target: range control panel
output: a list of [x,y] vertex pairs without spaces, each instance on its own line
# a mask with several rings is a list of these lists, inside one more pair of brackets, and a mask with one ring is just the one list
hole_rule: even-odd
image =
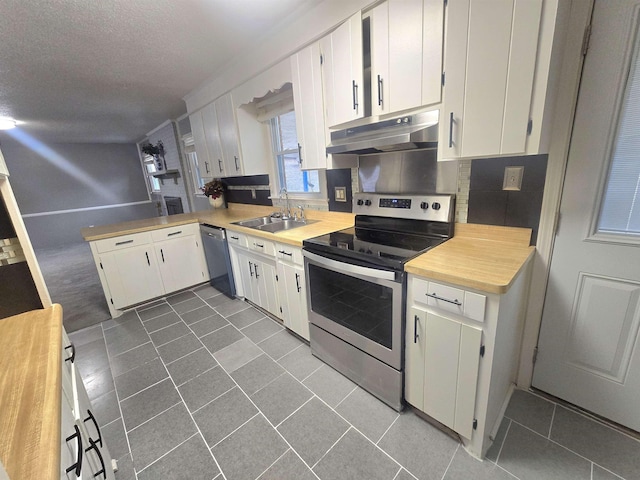
[[412,195],[383,194],[373,193],[355,193],[353,204],[353,213],[365,215],[413,219],[446,222],[452,222],[454,214],[454,195],[422,195],[418,194]]

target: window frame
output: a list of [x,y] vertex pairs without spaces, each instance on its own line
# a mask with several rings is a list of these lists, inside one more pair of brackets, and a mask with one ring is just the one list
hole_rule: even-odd
[[[157,168],[155,162],[155,158],[150,155],[146,155],[142,154],[142,165],[147,181],[147,183],[150,193],[160,193],[161,189],[160,180],[156,177],[152,175],[157,172]],[[154,170],[150,170],[148,166],[152,166]]]

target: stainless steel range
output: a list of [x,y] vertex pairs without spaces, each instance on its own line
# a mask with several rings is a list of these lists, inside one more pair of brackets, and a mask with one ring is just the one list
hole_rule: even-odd
[[408,195],[369,193],[354,194],[355,227],[303,241],[310,326],[310,340],[312,353],[397,410],[402,409],[404,316],[406,289],[405,263],[453,236],[454,197],[450,195]]

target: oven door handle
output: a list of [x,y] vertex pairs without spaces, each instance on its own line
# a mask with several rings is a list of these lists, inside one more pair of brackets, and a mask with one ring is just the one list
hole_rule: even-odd
[[395,272],[391,271],[383,270],[372,268],[364,267],[330,259],[307,251],[303,251],[303,255],[307,258],[321,265],[341,272],[350,273],[367,277],[395,281]]

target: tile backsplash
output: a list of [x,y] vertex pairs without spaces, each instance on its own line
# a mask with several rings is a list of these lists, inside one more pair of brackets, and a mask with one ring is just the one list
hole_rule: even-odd
[[[531,244],[535,246],[540,218],[547,163],[547,155],[527,156],[484,159],[474,159],[471,163],[469,180],[467,223],[473,223],[531,228],[532,232]],[[503,190],[504,173],[507,166],[524,166],[524,173],[520,191]],[[463,200],[460,190],[458,196],[459,205]],[[459,189],[461,190],[460,179],[464,174],[459,173]]]

